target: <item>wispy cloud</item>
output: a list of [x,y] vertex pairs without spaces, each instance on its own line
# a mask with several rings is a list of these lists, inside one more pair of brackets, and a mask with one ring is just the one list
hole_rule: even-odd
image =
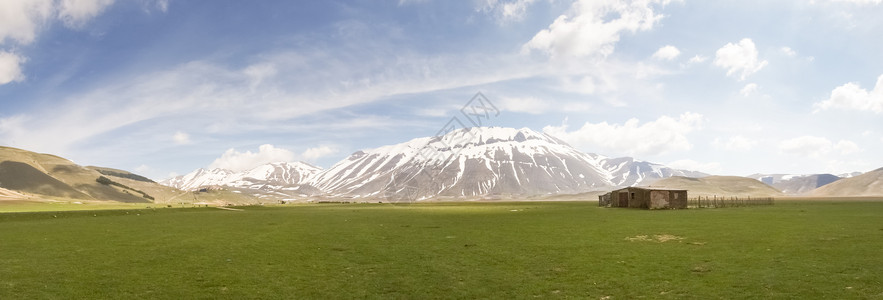
[[191,142],[189,134],[186,133],[181,131],[177,131],[172,137],[173,141],[177,144],[181,145],[186,144],[190,144]]
[[58,17],[63,21],[66,26],[73,28],[79,28],[85,25],[85,23],[103,12],[106,8],[114,3],[114,0],[62,0],[59,2],[58,13]]
[[796,155],[812,158],[822,158],[832,153],[836,153],[842,155],[847,155],[863,151],[856,143],[848,140],[841,140],[835,143],[827,138],[807,135],[781,141],[779,144],[779,150],[781,154]]
[[750,139],[741,135],[737,135],[729,138],[725,140],[720,138],[715,139],[712,144],[717,148],[732,151],[748,151],[753,149],[758,143],[756,140]]

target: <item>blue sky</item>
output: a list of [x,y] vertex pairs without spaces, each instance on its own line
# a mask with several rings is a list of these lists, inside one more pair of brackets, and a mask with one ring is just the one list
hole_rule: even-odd
[[501,112],[488,125],[535,129],[558,136],[583,151],[617,157],[628,156],[687,169],[731,175],[758,173],[840,173],[883,168],[883,27],[883,0],[741,1],[598,0],[348,1],[11,0],[0,3],[0,145],[59,155],[85,165],[97,165],[132,170],[158,180],[202,167],[246,168],[271,160],[303,160],[326,168],[355,151],[433,135],[480,90]]

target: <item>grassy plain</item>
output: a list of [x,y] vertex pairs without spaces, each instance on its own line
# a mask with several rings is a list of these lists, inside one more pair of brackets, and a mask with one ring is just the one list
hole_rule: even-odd
[[883,298],[883,202],[781,201],[774,206],[666,211],[650,211],[596,207],[594,202],[431,203],[406,206],[382,204],[319,204],[267,207],[241,207],[242,212],[212,208],[174,208],[18,213],[0,213],[0,299],[71,298],[297,298],[301,299],[564,298],[613,299],[656,298],[799,298]]

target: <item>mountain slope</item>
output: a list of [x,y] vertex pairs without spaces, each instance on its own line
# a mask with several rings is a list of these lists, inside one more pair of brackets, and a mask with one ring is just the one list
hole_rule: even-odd
[[525,128],[521,129],[492,127],[459,129],[442,136],[418,138],[404,143],[357,152],[312,178],[309,182],[332,196],[422,199],[434,197],[526,196],[577,193],[637,183],[673,175],[691,175],[695,173],[677,171],[660,165],[623,158],[612,159],[600,155],[583,153],[554,137]]
[[631,186],[641,184],[649,184],[659,179],[675,176],[690,177],[696,178],[710,176],[702,172],[673,169],[660,164],[636,160],[630,157],[622,157],[620,158],[605,158],[600,161],[602,168],[611,174],[612,180],[616,186]]
[[473,128],[457,130],[441,137],[419,138],[403,143],[355,153],[314,178],[312,182],[318,187],[335,195],[362,197],[393,195],[400,196],[412,196],[417,199],[437,196],[470,197],[485,195],[516,195],[573,192],[610,186],[612,182],[598,166],[600,158],[584,154],[549,136],[525,129],[519,130],[508,128]]
[[[23,195],[30,194],[53,198],[88,200],[104,200],[124,202],[152,202],[156,199],[165,199],[178,195],[180,191],[151,182],[132,179],[142,177],[123,171],[106,168],[93,168],[80,166],[66,159],[53,155],[36,153],[20,149],[5,147],[0,147],[0,188],[16,192]],[[104,183],[97,182],[100,177],[105,177]]]
[[883,167],[873,171],[849,178],[845,178],[819,188],[812,192],[810,195],[815,196],[835,197],[842,196],[883,196]]
[[785,194],[798,195],[808,193],[818,188],[841,179],[842,178],[831,174],[794,175],[788,174],[754,174],[747,177],[756,179],[780,190]]
[[724,197],[735,196],[767,197],[774,196],[782,196],[781,192],[772,187],[752,178],[733,176],[711,176],[700,178],[693,178],[677,176],[663,179],[652,183],[651,187],[678,189],[687,189],[689,197],[702,196],[720,196]]
[[279,196],[291,196],[295,195],[306,196],[321,193],[317,188],[304,183],[311,177],[318,173],[322,169],[302,162],[289,163],[285,162],[277,162],[259,166],[249,170],[238,172],[222,169],[215,169],[211,170],[199,169],[187,174],[161,181],[160,184],[188,191],[192,191],[207,187],[223,186],[251,190],[260,190],[270,192],[280,192]]

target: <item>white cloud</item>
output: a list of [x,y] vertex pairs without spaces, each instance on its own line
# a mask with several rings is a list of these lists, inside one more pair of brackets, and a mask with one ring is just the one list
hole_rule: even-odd
[[555,58],[601,56],[607,56],[613,52],[615,43],[620,40],[620,35],[624,32],[633,32],[650,30],[663,16],[654,12],[651,5],[657,4],[666,5],[670,0],[618,1],[604,1],[580,0],[573,3],[568,13],[560,16],[546,29],[540,31],[532,39],[522,46],[522,53],[529,53],[535,50]]
[[187,144],[191,143],[190,137],[187,133],[180,131],[179,131],[174,134],[172,138],[175,143],[180,145]]
[[691,149],[692,145],[687,138],[687,134],[700,128],[703,118],[701,114],[686,112],[678,118],[663,116],[654,121],[641,124],[639,120],[634,118],[621,125],[604,122],[595,124],[587,122],[579,129],[572,131],[567,131],[567,125],[555,126],[547,126],[543,128],[544,132],[557,137],[580,149],[593,152],[598,150],[611,151],[610,155],[653,155]]
[[779,150],[781,154],[794,155],[813,158],[821,158],[834,152],[838,153],[842,155],[846,155],[863,151],[856,143],[846,140],[841,140],[835,143],[825,138],[807,135],[782,141],[779,144]]
[[325,145],[306,149],[301,155],[301,159],[306,160],[304,161],[312,162],[320,158],[335,154],[339,152],[339,149],[336,147]]
[[815,112],[832,108],[847,110],[871,111],[877,113],[883,113],[883,74],[877,78],[875,88],[870,92],[862,88],[856,83],[850,82],[840,86],[832,90],[830,98],[826,100],[814,104]]
[[0,86],[14,81],[18,82],[23,80],[25,77],[22,72],[21,65],[25,59],[21,57],[14,53],[4,52],[6,51],[0,51]]
[[53,0],[5,0],[0,3],[0,44],[4,43],[6,39],[10,39],[22,44],[29,44],[35,40],[37,32],[46,21],[53,16],[54,11],[53,6]]
[[754,43],[751,39],[745,38],[738,42],[737,44],[729,43],[717,50],[714,64],[727,70],[727,76],[737,75],[740,81],[745,79],[752,74],[760,70],[768,64],[768,61],[758,61],[758,52]]
[[725,140],[718,138],[715,139],[712,144],[716,147],[719,148],[732,151],[747,151],[752,149],[758,142],[740,135],[737,135]]
[[746,85],[740,90],[740,95],[747,97],[756,92],[758,88],[758,85],[754,83],[750,83]]
[[[106,6],[112,4],[113,0],[5,0],[0,3],[0,46],[10,41],[22,45],[32,44],[36,39],[40,30],[56,17],[61,20],[68,26],[74,28],[79,27],[102,12]],[[6,51],[0,49],[0,85],[6,84],[13,81],[20,81],[24,79],[22,68],[25,58],[17,54]]]
[[702,63],[703,62],[707,60],[707,57],[699,55],[695,55],[695,56],[691,58],[688,62],[688,64]]
[[146,165],[146,164],[142,164],[134,168],[134,171],[141,173],[146,172],[151,170],[152,168]]
[[860,5],[877,5],[883,3],[883,0],[832,0],[835,2],[845,2]]
[[232,148],[227,150],[222,156],[212,162],[209,166],[210,169],[219,168],[230,170],[236,172],[247,170],[261,165],[273,162],[287,162],[295,160],[295,154],[291,151],[284,149],[275,147],[269,144],[260,145],[257,154],[250,151],[240,152]]
[[667,46],[662,47],[655,52],[652,56],[653,58],[661,60],[669,60],[669,61],[674,59],[680,55],[680,51],[676,47],[669,45],[665,45]]
[[61,0],[59,4],[58,13],[59,20],[62,20],[67,27],[75,28],[79,28],[85,25],[90,20],[100,14],[109,6],[113,4],[114,0]]
[[784,47],[780,48],[780,51],[784,54],[788,56],[794,56],[797,54],[796,51],[795,51],[789,47],[785,46],[787,47]]
[[687,159],[679,160],[668,163],[665,165],[672,168],[691,171],[698,171],[710,174],[714,174],[719,173],[722,169],[720,163],[714,162],[703,163]]

